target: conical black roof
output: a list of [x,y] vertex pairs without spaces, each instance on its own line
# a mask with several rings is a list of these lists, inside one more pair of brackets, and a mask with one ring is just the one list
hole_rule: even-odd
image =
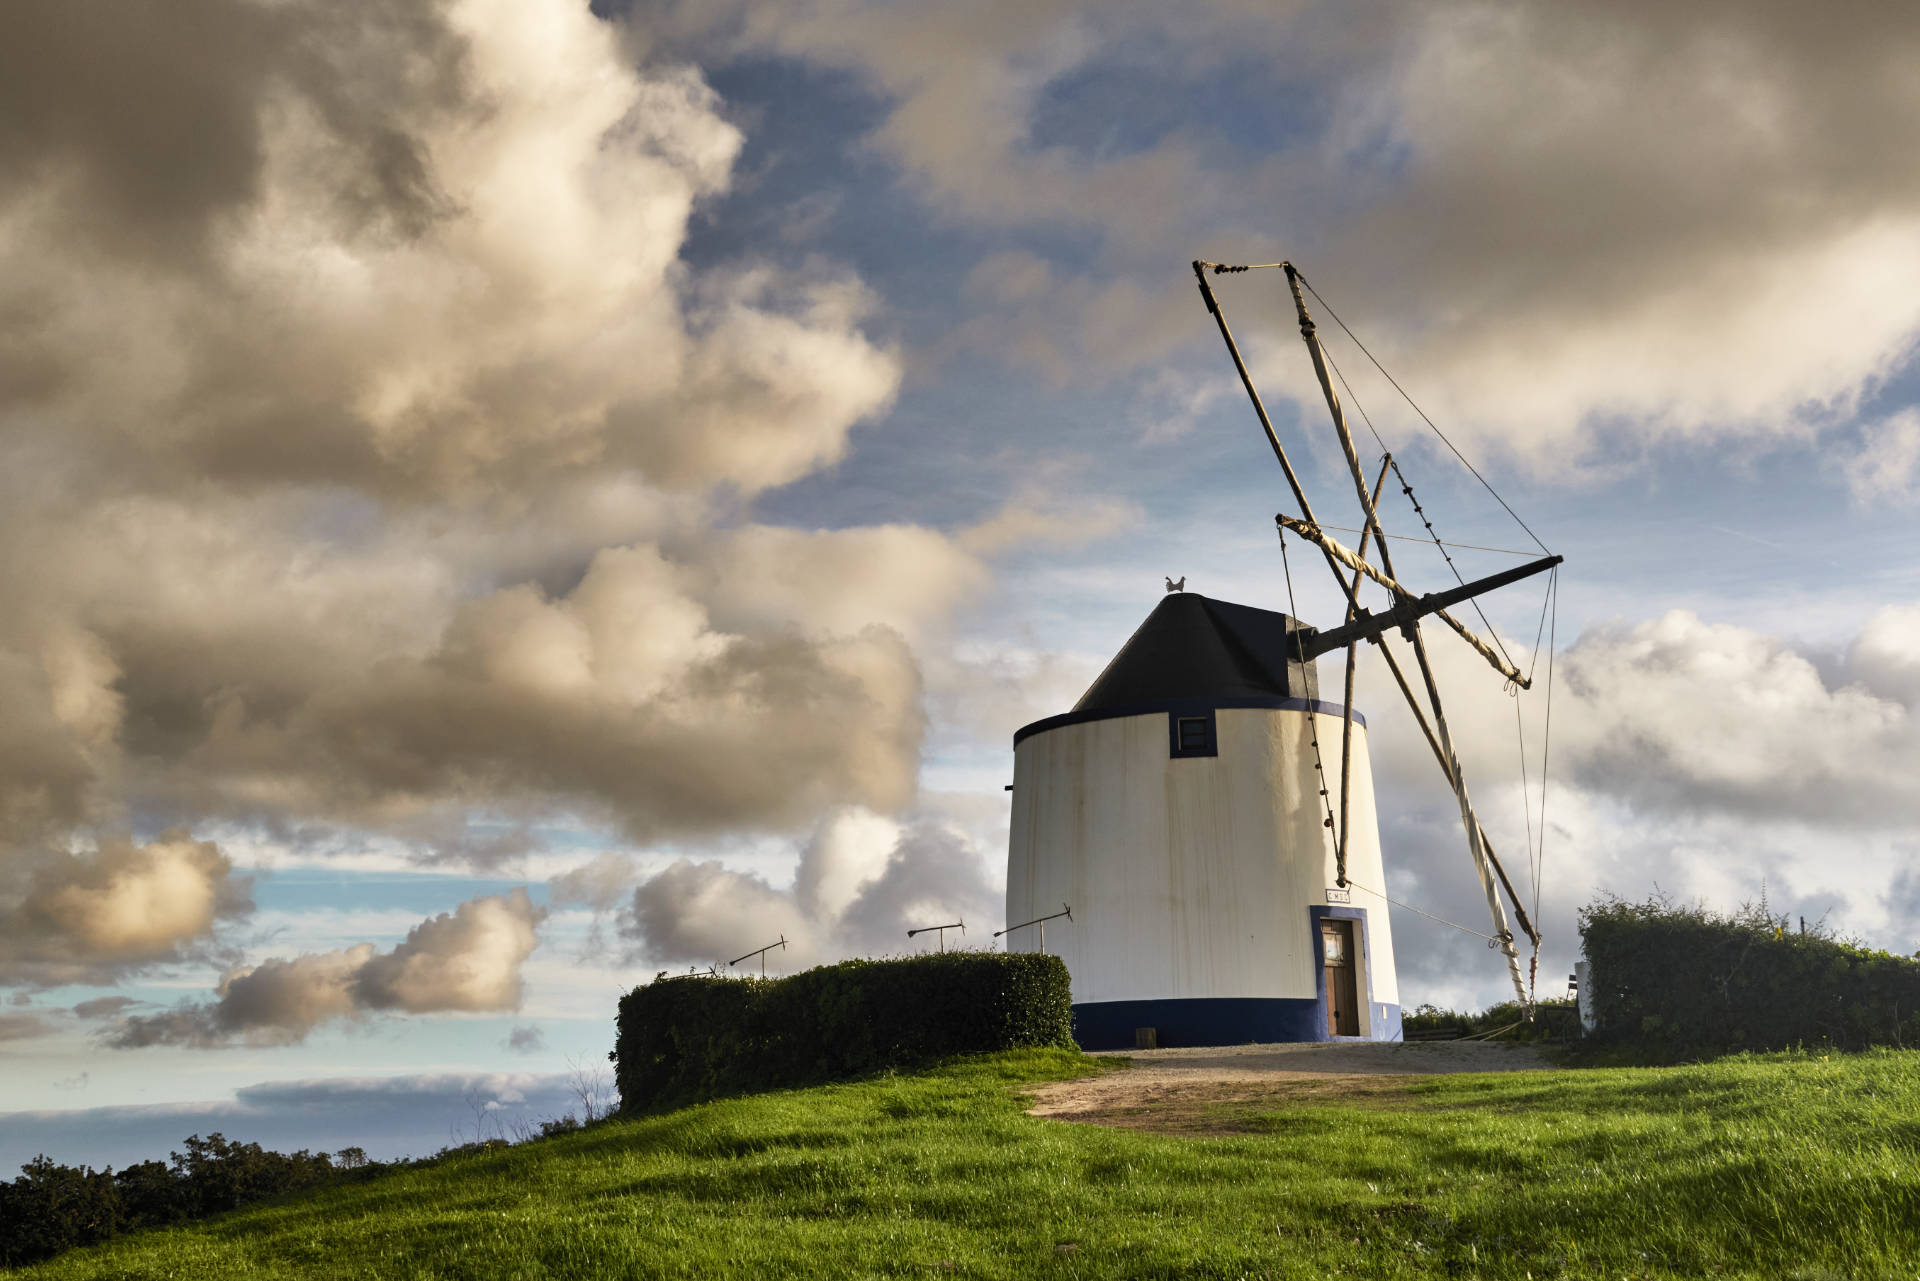
[[1289,635],[1305,626],[1285,614],[1205,597],[1197,593],[1177,592],[1166,595],[1073,708],[1074,713],[1180,699],[1317,698],[1314,666],[1290,657]]

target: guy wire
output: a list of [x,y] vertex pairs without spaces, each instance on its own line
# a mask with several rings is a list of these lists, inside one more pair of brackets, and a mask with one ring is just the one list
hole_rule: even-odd
[[1529,536],[1543,552],[1550,551],[1525,522],[1441,430],[1359,339],[1296,267],[1295,275],[1318,302],[1362,352],[1453,454],[1476,478]]

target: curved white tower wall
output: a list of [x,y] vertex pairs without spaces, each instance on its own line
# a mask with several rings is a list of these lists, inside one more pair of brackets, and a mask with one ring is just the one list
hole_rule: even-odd
[[[1316,727],[1334,813],[1338,809],[1342,708],[1284,692],[1250,692],[1246,675],[1310,693],[1311,675],[1283,663],[1260,678],[1244,660],[1264,645],[1247,625],[1267,620],[1285,636],[1285,616],[1190,596],[1168,598],[1074,712],[1028,725],[1016,735],[1007,901],[1009,925],[1072,907],[1072,919],[1047,922],[1045,949],[1063,957],[1071,976],[1076,1036],[1086,1048],[1132,1047],[1137,1029],[1154,1028],[1161,1046],[1353,1037],[1399,1040],[1400,1014],[1370,767],[1363,721],[1356,717],[1347,847],[1348,888],[1341,890],[1310,729]],[[1204,654],[1210,632],[1243,649],[1237,677]],[[1038,926],[1008,934],[1010,950],[1039,950]]]

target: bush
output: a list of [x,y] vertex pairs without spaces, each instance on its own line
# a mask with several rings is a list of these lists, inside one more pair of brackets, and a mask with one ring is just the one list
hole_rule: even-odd
[[0,1187],[0,1264],[11,1266],[45,1259],[73,1245],[90,1244],[107,1239],[121,1229],[119,1203],[112,1173],[59,1165],[42,1155],[22,1166],[22,1176]]
[[917,1065],[956,1054],[1036,1046],[1072,1046],[1068,973],[1058,957],[1031,953],[998,954],[962,951],[900,959],[847,961],[776,980],[705,977],[664,978],[635,989],[620,1001],[614,1062],[623,1111],[654,1110],[721,1095],[808,1084]]
[[302,1190],[328,1180],[333,1172],[331,1157],[302,1150],[289,1155],[265,1150],[258,1144],[230,1141],[217,1131],[203,1139],[196,1135],[185,1140],[186,1153],[171,1154],[175,1178],[182,1187],[189,1215],[203,1218],[287,1192]]
[[113,1175],[126,1230],[170,1225],[188,1218],[193,1212],[184,1178],[176,1176],[169,1165],[157,1160],[149,1160],[125,1167]]
[[264,1150],[257,1144],[232,1141],[217,1132],[206,1137],[190,1136],[168,1164],[151,1159],[115,1172],[60,1165],[43,1155],[22,1166],[22,1176],[0,1184],[0,1267],[46,1259],[71,1247],[96,1243],[118,1234],[201,1218],[337,1180],[347,1167],[368,1175],[382,1169],[357,1148],[344,1151],[340,1168],[326,1155],[300,1151],[288,1155]]
[[1683,1053],[1778,1049],[1812,1044],[1849,1048],[1920,1043],[1920,961],[1794,930],[1759,907],[1726,917],[1699,906],[1685,907],[1654,899],[1640,904],[1610,899],[1582,910],[1581,927],[1595,1017],[1602,1037]]

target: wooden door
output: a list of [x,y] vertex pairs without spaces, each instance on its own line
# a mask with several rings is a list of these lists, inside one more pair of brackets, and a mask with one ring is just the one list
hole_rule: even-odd
[[1352,921],[1327,919],[1320,922],[1327,1007],[1327,1024],[1330,1035],[1356,1036],[1360,1034],[1358,1011],[1356,967],[1354,963]]

